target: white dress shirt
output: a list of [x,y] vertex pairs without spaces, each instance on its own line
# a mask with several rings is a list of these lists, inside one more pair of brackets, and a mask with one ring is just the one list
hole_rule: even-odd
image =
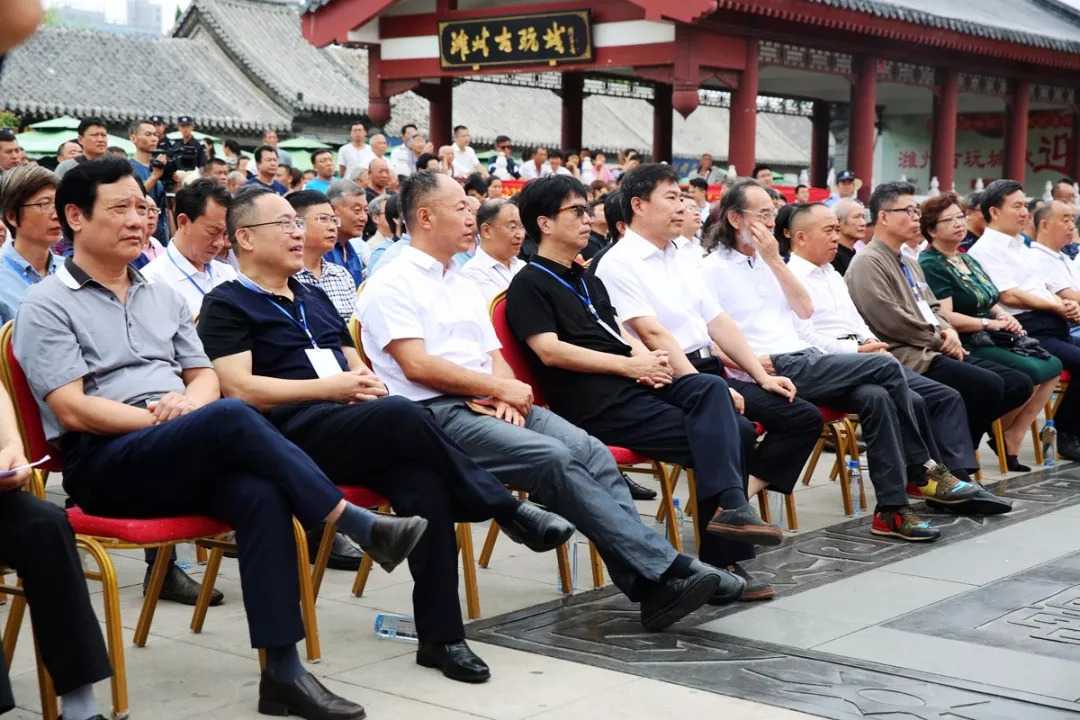
[[704,257],[704,252],[702,248],[700,238],[696,236],[688,239],[683,236],[675,237],[672,242],[676,245],[681,255],[688,259],[689,264],[696,269],[699,267]]
[[455,144],[452,145],[453,151],[453,157],[452,170],[454,177],[467,177],[472,174],[478,172],[477,167],[479,163],[478,157],[471,146],[466,146],[463,150]]
[[905,243],[900,246],[900,253],[917,263],[920,253],[928,247],[928,242],[923,239],[917,246],[913,247]]
[[1080,290],[1080,269],[1075,262],[1062,252],[1055,252],[1050,248],[1038,242],[1033,242],[1028,251],[1028,259],[1045,283],[1049,291],[1056,294],[1063,290]]
[[[725,311],[703,287],[692,259],[672,241],[662,250],[632,230],[628,230],[622,239],[608,250],[595,273],[603,281],[618,316],[624,322],[640,317],[656,317],[662,326],[670,332],[683,351],[688,353],[710,347],[711,339],[706,325]],[[626,329],[633,334],[633,330],[627,324]]]
[[[968,254],[978,262],[1000,292],[1016,289],[1050,300],[1056,300],[1055,296],[1048,288],[1045,280],[1031,261],[1032,257],[1030,249],[1025,246],[1020,236],[1011,237],[1001,232],[988,227],[978,241],[969,249]],[[1019,308],[1000,303],[1012,315],[1026,312],[1028,308]]]
[[552,172],[549,164],[545,162],[541,166],[538,171],[534,161],[531,159],[518,166],[520,177],[521,180],[536,179],[534,178],[550,175]]
[[390,166],[391,172],[398,176],[410,176],[416,172],[416,160],[418,159],[409,147],[403,144],[395,148],[391,151],[390,160]]
[[460,273],[474,283],[486,302],[490,303],[495,296],[507,289],[513,277],[527,264],[515,255],[511,260],[509,268],[485,252],[482,246],[478,246],[473,256],[462,266]]
[[716,301],[722,305],[739,327],[750,346],[757,355],[785,354],[805,349],[810,345],[800,337],[797,328],[798,318],[791,308],[777,279],[765,261],[758,257],[752,258],[724,247],[719,247],[703,259],[700,270],[705,286]]
[[829,353],[857,353],[860,342],[874,336],[850,298],[843,276],[828,262],[823,266],[817,266],[796,254],[792,254],[788,263],[788,268],[807,290],[813,303],[814,313],[809,320],[796,319],[797,331],[803,340]]
[[443,395],[438,390],[410,381],[386,348],[392,341],[402,339],[422,339],[426,353],[476,372],[491,374],[493,365],[489,352],[501,349],[483,299],[473,283],[453,269],[448,270],[432,256],[410,245],[403,248],[396,261],[388,264],[379,274],[371,276],[357,300],[355,314],[361,325],[362,344],[375,372],[384,382],[389,392],[416,401],[422,401]]
[[351,142],[341,146],[338,152],[338,165],[344,166],[345,170],[344,177],[347,178],[351,170],[356,167],[367,169],[371,161],[375,156],[370,146],[366,143],[357,149]]
[[143,267],[141,272],[148,281],[166,284],[178,292],[185,300],[193,316],[200,312],[205,294],[215,287],[225,282],[237,279],[237,273],[231,265],[215,260],[205,265],[203,271],[198,271],[176,248],[175,244],[170,244],[163,253]]

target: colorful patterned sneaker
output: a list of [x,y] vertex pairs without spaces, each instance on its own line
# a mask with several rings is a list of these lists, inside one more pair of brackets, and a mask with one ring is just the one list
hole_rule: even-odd
[[980,488],[977,484],[963,481],[956,477],[944,465],[938,464],[931,470],[926,470],[922,484],[909,480],[906,486],[906,492],[909,498],[920,500],[932,500],[942,504],[954,504],[963,503],[978,496]]
[[910,541],[932,541],[940,537],[940,532],[921,520],[909,506],[904,506],[895,510],[875,512],[870,533],[877,535],[898,537]]

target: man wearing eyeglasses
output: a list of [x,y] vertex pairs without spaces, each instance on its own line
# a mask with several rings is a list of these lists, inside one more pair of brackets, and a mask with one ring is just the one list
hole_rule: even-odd
[[486,200],[477,211],[476,222],[479,229],[480,244],[475,253],[462,267],[461,274],[473,281],[486,301],[490,302],[494,297],[508,288],[513,277],[527,264],[518,257],[525,235],[518,208],[515,204],[507,200]]
[[[890,353],[907,368],[956,390],[964,400],[973,446],[977,447],[983,435],[989,432],[994,421],[1025,404],[1033,392],[1032,382],[1026,375],[986,359],[971,356],[963,347],[957,332],[940,313],[938,300],[926,282],[921,266],[900,250],[915,237],[921,237],[920,221],[921,211],[915,199],[915,187],[909,183],[889,182],[876,186],[869,203],[874,224],[874,238],[849,266],[845,279],[852,300],[876,338],[888,344]],[[1018,196],[1017,217],[1027,216],[1022,191]]]
[[327,261],[325,256],[336,244],[341,221],[334,212],[329,200],[324,194],[310,189],[292,193],[286,198],[297,213],[299,222],[304,225],[303,267],[295,274],[296,279],[305,284],[319,287],[325,292],[344,321],[350,319],[355,303],[357,286],[348,270],[343,266]]

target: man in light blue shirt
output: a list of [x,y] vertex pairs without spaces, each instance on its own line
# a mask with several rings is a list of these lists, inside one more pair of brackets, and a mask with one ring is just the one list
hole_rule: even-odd
[[29,287],[56,271],[59,259],[49,251],[51,245],[62,239],[62,233],[55,207],[55,194],[59,179],[54,173],[39,166],[20,166],[7,171],[0,179],[0,214],[12,237],[0,251],[0,324],[5,323],[13,318],[19,303]]
[[304,189],[327,193],[331,184],[336,180],[341,179],[334,175],[335,165],[334,156],[329,149],[319,149],[311,153],[311,164],[317,176],[305,184]]

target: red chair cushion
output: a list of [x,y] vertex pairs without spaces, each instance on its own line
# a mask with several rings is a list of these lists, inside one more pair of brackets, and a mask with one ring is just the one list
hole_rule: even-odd
[[755,422],[753,423],[757,436],[763,435],[766,431],[765,427],[759,422]]
[[825,407],[819,406],[818,408],[822,415],[825,423],[829,423],[843,420],[847,415],[847,413],[842,412]]
[[359,507],[368,508],[376,508],[389,503],[387,499],[371,490],[367,488],[358,486],[340,486],[339,484],[338,488],[343,494],[346,501]]
[[43,471],[58,472],[62,470],[62,454],[57,448],[46,441],[39,408],[23,371],[15,357],[10,334],[5,334],[5,346],[3,350],[12,381],[12,393],[16,411],[24,426],[28,437],[28,445],[26,449],[30,460],[35,461],[48,455],[52,458],[38,469]]
[[608,446],[609,450],[618,464],[638,464],[651,462],[651,459],[629,449],[617,446]]
[[509,327],[506,312],[506,301],[504,295],[497,298],[491,308],[491,319],[498,339],[502,345],[501,354],[514,373],[517,379],[527,384],[532,388],[534,395],[534,404],[547,407],[547,402],[539,385],[528,364],[525,351]]
[[68,508],[67,513],[69,522],[75,533],[97,537],[110,538],[136,544],[149,544],[185,540],[218,535],[230,532],[231,528],[226,524],[203,515],[190,515],[150,519],[119,519],[88,515],[78,508]]
[[1063,370],[1059,378],[1060,382],[1067,383],[1071,381],[1071,373],[1067,370]]

